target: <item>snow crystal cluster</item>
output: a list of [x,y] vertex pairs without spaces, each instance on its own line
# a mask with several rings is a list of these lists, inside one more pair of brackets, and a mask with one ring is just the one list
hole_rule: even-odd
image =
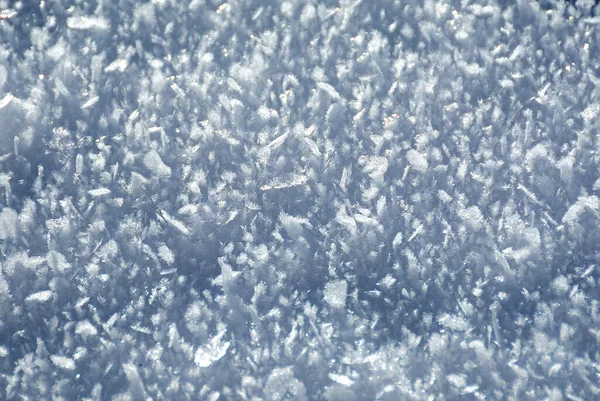
[[0,0],[0,400],[238,400],[243,401],[600,400],[600,20],[592,2],[469,0],[215,0],[23,1]]

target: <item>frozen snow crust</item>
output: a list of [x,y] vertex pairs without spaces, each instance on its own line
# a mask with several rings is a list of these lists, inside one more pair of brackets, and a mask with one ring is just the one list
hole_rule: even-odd
[[17,2],[0,0],[0,399],[5,400],[470,400],[600,400],[600,250],[599,31],[586,1],[576,10],[565,2],[505,1],[227,1],[77,1]]

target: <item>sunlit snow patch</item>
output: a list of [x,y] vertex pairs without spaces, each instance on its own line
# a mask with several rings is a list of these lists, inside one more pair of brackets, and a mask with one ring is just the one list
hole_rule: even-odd
[[2,109],[9,105],[12,101],[13,101],[14,97],[13,95],[9,93],[9,94],[3,97],[0,101],[0,109]]
[[74,370],[76,366],[74,360],[70,358],[63,356],[55,355],[51,355],[50,358],[54,365],[60,368],[67,370]]
[[266,400],[271,401],[280,401],[286,399],[301,401],[307,401],[306,388],[303,383],[298,380],[294,375],[292,367],[287,367],[285,368],[275,368],[267,380],[264,389]]
[[102,18],[82,16],[74,16],[67,19],[67,25],[70,29],[77,30],[85,30],[102,31],[109,30],[110,26],[106,19]]
[[170,216],[166,211],[162,210],[160,210],[160,215],[167,224],[182,234],[186,236],[190,236],[192,232],[188,229],[184,223]]
[[203,367],[207,367],[224,357],[230,345],[230,342],[223,342],[222,339],[226,332],[226,330],[222,330],[208,342],[209,343],[197,349],[195,356],[194,361],[198,366]]
[[94,189],[87,192],[94,198],[110,194],[111,192],[109,189],[105,188],[97,188],[99,189]]
[[46,291],[42,291],[34,293],[30,295],[26,298],[26,301],[31,302],[45,302],[51,299],[54,293],[53,291],[49,290],[44,290]]
[[346,304],[347,288],[347,282],[344,280],[338,280],[329,282],[325,285],[324,294],[325,301],[333,308],[344,308]]
[[354,383],[355,382],[348,377],[347,376],[330,373],[329,378],[333,381],[344,386],[351,387]]

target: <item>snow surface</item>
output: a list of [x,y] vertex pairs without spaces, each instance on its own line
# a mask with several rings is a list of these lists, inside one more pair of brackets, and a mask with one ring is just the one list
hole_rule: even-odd
[[0,0],[0,400],[316,400],[331,401],[386,400],[600,400],[600,20],[593,1],[515,0],[282,0],[22,1]]

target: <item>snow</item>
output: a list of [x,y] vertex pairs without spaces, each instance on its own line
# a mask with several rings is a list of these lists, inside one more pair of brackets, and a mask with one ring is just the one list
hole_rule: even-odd
[[292,367],[286,367],[284,368],[277,368],[272,371],[267,380],[264,391],[266,396],[266,400],[271,401],[281,401],[285,399],[291,399],[299,401],[307,401],[306,390],[305,386],[294,377]]
[[346,307],[346,299],[347,295],[348,287],[347,281],[343,280],[334,280],[336,281],[331,281],[326,284],[324,290],[324,300],[333,308],[339,309]]
[[329,376],[330,379],[335,382],[344,385],[342,386],[351,387],[354,383],[355,382],[348,377],[347,376],[330,373]]
[[172,217],[165,211],[160,209],[159,213],[163,220],[170,226],[180,233],[186,236],[192,235],[190,230],[183,222]]
[[107,188],[98,188],[87,192],[94,198],[104,196],[109,194],[112,192]]
[[41,291],[34,293],[30,295],[26,298],[26,301],[28,301],[36,303],[41,303],[49,301],[54,296],[54,292],[50,290],[44,290],[46,291]]
[[157,151],[152,150],[145,155],[143,160],[146,167],[151,173],[159,177],[164,178],[168,178],[172,175],[172,170],[164,163],[161,157]]
[[55,366],[65,370],[73,371],[76,368],[75,361],[71,358],[63,356],[55,355],[51,355],[50,358],[52,362]]
[[80,16],[78,17],[74,16],[67,19],[67,25],[70,29],[77,30],[83,30],[102,31],[109,30],[110,26],[107,20],[103,18]]
[[600,304],[598,297],[600,250],[600,150],[598,136],[600,27],[594,1],[537,1],[455,0],[305,2],[122,0],[117,8],[106,2],[4,2],[0,8],[0,338],[0,399],[361,400],[497,399],[516,400],[599,400]]
[[375,157],[370,159],[365,163],[364,171],[374,180],[379,182],[383,181],[383,178],[388,168],[388,160],[384,157]]
[[406,155],[409,164],[410,164],[411,168],[422,173],[427,171],[429,167],[427,159],[425,155],[411,148]]
[[210,366],[224,357],[231,344],[230,342],[222,340],[226,333],[226,330],[222,330],[208,341],[208,343],[202,346],[197,349],[194,357],[194,361],[199,367],[206,368]]
[[11,238],[17,235],[17,231],[18,215],[13,209],[9,208],[4,208],[0,213],[0,240]]
[[84,339],[88,337],[97,335],[98,332],[95,326],[91,324],[88,320],[84,320],[77,323],[76,326],[75,333],[83,337]]

